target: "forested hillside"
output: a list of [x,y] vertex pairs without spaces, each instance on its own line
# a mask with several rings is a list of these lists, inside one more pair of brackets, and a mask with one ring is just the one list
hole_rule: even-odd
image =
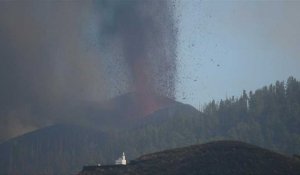
[[206,125],[202,126],[206,134],[204,135],[207,139],[228,138],[246,141],[258,145],[268,148],[287,153],[291,153],[300,152],[300,82],[290,76],[286,82],[280,82],[278,81],[274,84],[269,85],[255,91],[247,93],[244,91],[242,95],[238,98],[233,97],[219,102],[211,101],[202,111],[210,117],[205,120]]

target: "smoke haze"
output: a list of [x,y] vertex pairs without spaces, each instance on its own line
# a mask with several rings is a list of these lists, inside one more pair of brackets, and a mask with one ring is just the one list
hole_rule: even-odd
[[176,30],[173,19],[173,9],[171,1],[140,1],[136,0],[124,1],[120,0],[108,1],[57,1],[53,2],[25,1],[1,2],[0,9],[0,56],[1,60],[0,69],[1,84],[0,89],[0,141],[62,120],[67,114],[60,113],[60,111],[69,111],[68,107],[86,101],[101,101],[109,99],[118,95],[133,91],[137,92],[137,98],[142,104],[143,109],[148,113],[158,108],[157,103],[151,94],[160,94],[174,99],[176,72]]

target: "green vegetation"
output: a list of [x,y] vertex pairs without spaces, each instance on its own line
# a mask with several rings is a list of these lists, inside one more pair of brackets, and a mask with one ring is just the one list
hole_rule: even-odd
[[250,90],[249,95],[244,91],[241,97],[222,100],[218,103],[211,101],[203,111],[203,112],[210,117],[205,121],[206,125],[203,126],[204,131],[208,131],[210,132],[202,136],[206,139],[216,138],[225,138],[245,141],[251,143],[282,152],[291,154],[300,152],[300,82],[291,76],[286,83],[277,81],[274,85],[270,85],[257,90],[253,94]]

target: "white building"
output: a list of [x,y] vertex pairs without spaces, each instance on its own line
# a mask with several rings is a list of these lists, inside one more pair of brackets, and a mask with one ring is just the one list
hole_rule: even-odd
[[123,153],[122,157],[121,157],[115,161],[115,164],[118,165],[126,165],[125,153],[123,151]]

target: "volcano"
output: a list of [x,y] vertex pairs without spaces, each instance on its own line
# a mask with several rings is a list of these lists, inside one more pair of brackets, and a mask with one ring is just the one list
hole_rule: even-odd
[[[129,158],[133,158],[143,153],[147,153],[173,147],[178,143],[166,142],[166,137],[175,141],[175,137],[179,134],[176,132],[171,132],[170,127],[166,127],[158,138],[153,137],[156,128],[163,127],[172,123],[182,116],[188,119],[197,118],[202,114],[191,106],[176,101],[169,98],[157,95],[152,95],[146,98],[151,98],[151,102],[156,104],[145,103],[137,93],[129,93],[114,98],[108,101],[100,103],[83,103],[83,102],[65,107],[58,106],[59,110],[50,110],[56,108],[53,105],[48,112],[56,116],[66,115],[71,116],[66,119],[50,126],[44,127],[15,138],[8,140],[0,145],[0,174],[18,174],[22,175],[35,174],[57,175],[70,174],[75,174],[80,171],[81,165],[100,163],[112,163],[122,149],[129,153]],[[147,142],[152,143],[148,145]]]
[[114,98],[101,104],[100,108],[104,110],[108,110],[116,112],[126,118],[136,118],[145,117],[150,114],[160,109],[161,109],[177,104],[181,104],[179,103],[174,100],[167,97],[158,95],[154,93],[148,93],[144,94],[136,92],[131,92]]

